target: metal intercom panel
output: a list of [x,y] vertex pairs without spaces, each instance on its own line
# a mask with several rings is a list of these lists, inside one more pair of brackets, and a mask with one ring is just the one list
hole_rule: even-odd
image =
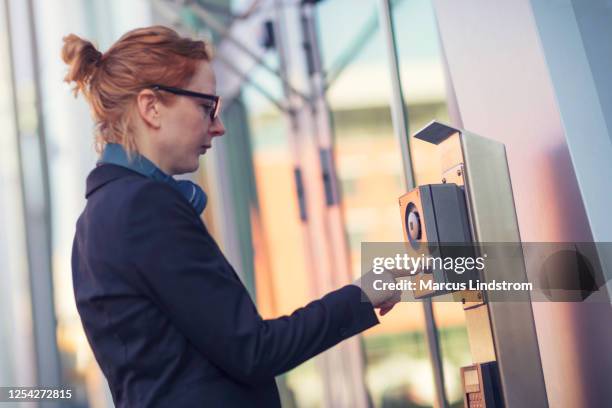
[[[439,230],[458,232],[446,226],[468,223],[459,230],[470,232],[463,235],[473,242],[474,251],[480,251],[480,245],[487,243],[520,243],[520,238],[504,144],[437,122],[432,122],[413,137],[436,145],[440,158],[440,185],[446,185],[443,195],[438,196],[433,192],[438,185],[420,186],[400,198],[401,213],[406,241],[410,244],[420,236],[421,244],[430,248],[432,243],[443,243],[447,236]],[[548,406],[531,304],[528,299],[520,302],[500,301],[489,302],[484,295],[470,297],[477,291],[464,291],[453,294],[464,303],[472,362],[482,369],[485,364],[496,363],[485,367],[491,375],[499,374],[499,387],[494,390],[501,406],[523,408]],[[496,281],[527,282],[524,260],[520,256],[502,264],[489,265],[479,272],[479,278],[485,282]],[[417,279],[448,279],[448,275],[420,273]],[[472,406],[490,406],[478,404],[476,397],[472,397]],[[435,296],[442,293],[425,293],[421,296]],[[417,219],[424,230],[420,232],[416,224]],[[420,218],[415,217],[414,208],[418,209]],[[450,194],[454,190],[460,189],[461,194]],[[486,388],[476,392],[486,392]]]
[[[465,251],[470,247],[460,245],[472,242],[463,187],[453,184],[442,183],[419,186],[399,199],[405,241],[409,243],[411,252],[418,256],[435,256],[441,258],[453,258],[461,256],[473,256]],[[420,281],[431,281],[439,283],[451,282],[460,279],[464,280],[476,277],[473,271],[460,277],[452,271],[446,270],[439,265],[425,270],[415,276],[417,284],[414,293],[415,298],[423,298],[450,293],[446,290],[422,289],[428,285],[421,285]]]

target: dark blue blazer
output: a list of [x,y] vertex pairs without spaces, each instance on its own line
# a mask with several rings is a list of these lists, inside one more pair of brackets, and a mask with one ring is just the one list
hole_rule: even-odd
[[169,185],[116,165],[106,164],[93,169],[87,180],[87,205],[77,223],[72,259],[73,281],[77,307],[89,342],[97,360],[108,381],[115,405],[122,407],[279,407],[280,401],[274,377],[294,367],[343,340],[379,323],[371,304],[362,300],[362,292],[357,286],[349,285],[330,293],[287,316],[269,320],[262,319],[245,288],[211,236],[197,213],[180,193]]

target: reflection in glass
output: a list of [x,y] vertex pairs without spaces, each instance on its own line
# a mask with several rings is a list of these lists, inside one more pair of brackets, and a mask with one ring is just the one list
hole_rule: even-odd
[[[374,241],[402,241],[402,229],[397,201],[398,197],[405,192],[402,183],[402,159],[398,142],[393,131],[389,102],[391,98],[388,63],[382,36],[378,26],[378,10],[376,1],[357,2],[345,0],[335,0],[322,3],[319,8],[319,23],[324,62],[330,83],[328,94],[334,126],[336,163],[342,191],[342,204],[351,254],[354,277],[359,275],[361,242]],[[402,303],[382,319],[383,324],[368,331],[364,339],[366,359],[366,382],[374,407],[433,407],[435,393],[431,366],[424,334],[424,317],[421,303]]]

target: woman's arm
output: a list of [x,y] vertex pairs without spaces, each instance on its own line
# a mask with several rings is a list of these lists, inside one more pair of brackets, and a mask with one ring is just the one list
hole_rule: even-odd
[[349,285],[330,293],[287,316],[263,321],[258,313],[246,289],[239,280],[198,217],[185,200],[168,187],[156,182],[149,182],[131,199],[125,215],[126,258],[132,268],[139,272],[133,280],[158,306],[203,355],[236,380],[247,383],[267,380],[292,368],[343,340],[379,323],[372,307],[358,286]]

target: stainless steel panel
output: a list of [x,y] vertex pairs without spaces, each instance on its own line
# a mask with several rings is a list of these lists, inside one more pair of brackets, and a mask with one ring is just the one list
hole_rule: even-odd
[[[465,183],[468,208],[474,241],[482,243],[520,242],[520,238],[504,144],[458,129],[434,122],[418,133],[415,137],[437,144],[441,151],[441,179],[451,171],[463,168],[459,175],[452,180]],[[475,363],[497,360],[506,407],[544,407],[548,405],[531,304],[528,300],[520,302],[490,302],[480,306],[473,304],[471,309],[465,312],[472,357]],[[526,282],[527,278],[522,256],[508,262],[489,264],[482,273],[483,280]],[[487,247],[488,251],[496,249]]]
[[[476,240],[483,243],[504,242],[520,242],[520,238],[504,144],[463,131],[461,136],[465,170],[465,178],[470,190],[469,202]],[[548,404],[531,304],[529,301],[510,302],[506,301],[487,302],[489,317],[506,407],[544,407]],[[527,281],[524,263],[521,258],[511,258],[514,262],[506,261],[484,270],[484,280],[523,282]],[[467,319],[475,317],[468,312]]]

